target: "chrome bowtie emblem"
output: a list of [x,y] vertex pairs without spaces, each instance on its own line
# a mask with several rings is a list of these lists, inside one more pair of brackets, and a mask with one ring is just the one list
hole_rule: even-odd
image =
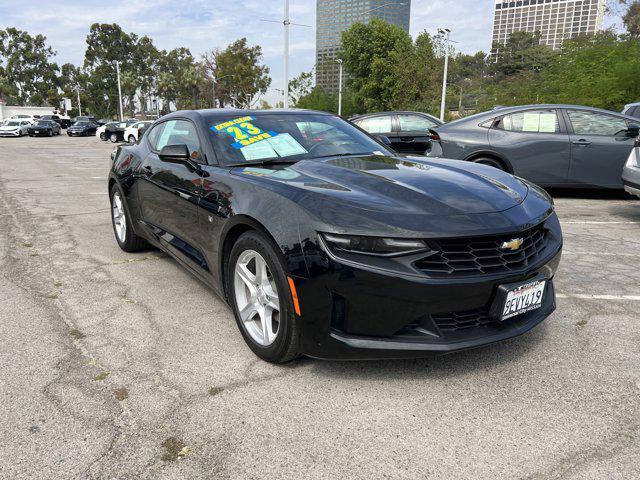
[[509,241],[507,241],[503,242],[500,248],[505,250],[508,249],[514,251],[518,250],[522,245],[523,243],[523,239],[521,238],[516,238]]

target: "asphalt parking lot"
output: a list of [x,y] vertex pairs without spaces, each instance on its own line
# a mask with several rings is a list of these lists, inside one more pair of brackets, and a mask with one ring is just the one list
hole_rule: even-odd
[[553,479],[640,478],[640,201],[617,195],[556,193],[556,203],[565,235],[565,250],[556,285],[559,295],[557,312],[528,335],[500,344],[459,354],[415,361],[330,362],[307,359],[279,367],[259,361],[245,345],[227,306],[168,257],[154,250],[132,255],[121,252],[112,236],[106,182],[111,145],[92,138],[63,137],[0,139],[0,403],[0,478],[198,479],[202,478],[453,479],[500,478]]

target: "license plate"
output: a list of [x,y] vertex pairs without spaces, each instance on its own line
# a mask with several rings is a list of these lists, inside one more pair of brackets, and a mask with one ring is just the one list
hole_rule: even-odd
[[547,282],[543,280],[536,280],[513,288],[507,292],[507,294],[501,318],[503,320],[534,310],[541,307],[544,294],[544,290]]

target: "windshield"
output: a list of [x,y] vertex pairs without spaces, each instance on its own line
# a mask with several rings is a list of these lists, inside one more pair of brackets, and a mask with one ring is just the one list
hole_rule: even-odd
[[284,159],[291,161],[339,155],[368,155],[372,154],[391,155],[391,152],[351,125],[338,117],[331,115],[300,113],[252,113],[246,116],[239,113],[224,116],[214,115],[207,119],[207,123],[210,127],[211,137],[215,150],[223,156],[225,163],[249,163],[270,160]]
[[86,121],[79,121],[75,123],[74,126],[86,126],[90,124],[90,122]]
[[38,121],[37,124],[39,126],[50,126],[51,122],[49,121],[44,120],[42,121]]
[[14,121],[10,121],[5,124],[8,126],[20,126],[20,122]]

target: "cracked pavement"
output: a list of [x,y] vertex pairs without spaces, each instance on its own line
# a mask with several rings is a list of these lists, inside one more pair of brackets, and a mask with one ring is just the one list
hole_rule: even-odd
[[428,478],[617,479],[640,478],[640,248],[640,201],[616,195],[557,193],[556,204],[565,232],[565,254],[557,277],[558,309],[546,322],[523,337],[477,350],[425,360],[354,362],[328,362],[305,359],[281,367],[259,361],[244,344],[227,305],[165,255],[155,249],[132,255],[120,251],[112,235],[106,184],[111,145],[92,138],[63,137],[0,139],[0,402],[0,479],[277,479],[281,478],[404,479]]

